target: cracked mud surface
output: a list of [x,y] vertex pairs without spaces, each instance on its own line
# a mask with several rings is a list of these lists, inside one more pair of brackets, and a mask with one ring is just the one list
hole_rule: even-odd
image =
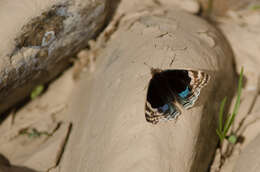
[[[0,127],[1,133],[4,133],[0,139],[0,152],[8,158],[12,165],[24,166],[34,170],[49,171],[59,171],[55,168],[59,163],[63,150],[66,149],[66,142],[70,132],[71,122],[65,114],[67,108],[70,100],[68,98],[71,91],[76,83],[73,77],[80,79],[80,75],[85,69],[95,70],[95,65],[96,55],[100,49],[105,47],[104,42],[109,41],[109,37],[112,36],[117,27],[121,17],[119,16],[106,30],[100,38],[101,39],[91,44],[91,49],[85,50],[78,54],[78,61],[75,62],[74,68],[67,71],[56,81],[52,83],[45,94],[27,104],[18,111],[14,110],[2,123]],[[236,169],[236,172],[243,172],[244,169],[248,169],[245,164],[251,163],[251,167],[260,162],[260,158],[251,158],[257,155],[259,139],[260,121],[259,73],[260,57],[259,59],[260,50],[259,46],[260,42],[260,21],[260,14],[259,10],[253,10],[249,8],[244,8],[238,11],[229,11],[227,17],[220,17],[216,18],[217,24],[231,45],[235,55],[236,68],[238,73],[243,65],[245,72],[246,81],[244,85],[240,109],[231,131],[243,139],[242,140],[234,145],[225,142],[222,150],[217,149],[214,161],[211,167],[211,172],[229,172]],[[200,36],[207,41],[209,45],[214,46],[214,40],[210,39],[207,32],[201,31]],[[253,155],[248,153],[248,149],[255,151],[257,153]],[[31,129],[24,134],[20,133],[26,129]],[[250,172],[260,168],[256,167],[247,172]],[[160,6],[167,1],[163,0]],[[194,11],[194,5],[190,11]],[[225,156],[221,158],[220,153]],[[179,47],[181,51],[184,47]],[[9,167],[10,164],[5,162]],[[49,133],[46,136],[45,132]],[[39,162],[44,162],[39,165]],[[163,37],[165,35],[158,35]]]

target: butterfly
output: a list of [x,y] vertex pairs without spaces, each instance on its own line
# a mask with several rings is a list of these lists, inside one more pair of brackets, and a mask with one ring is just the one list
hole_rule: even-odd
[[153,124],[157,124],[158,122],[176,119],[181,114],[180,107],[187,109],[191,108],[194,104],[198,98],[201,90],[205,86],[206,86],[210,79],[210,76],[206,73],[202,71],[198,70],[199,71],[191,70],[164,70],[156,69],[152,68],[151,71],[152,75],[152,79],[151,79],[148,87],[147,96],[145,107],[145,116],[147,121]]

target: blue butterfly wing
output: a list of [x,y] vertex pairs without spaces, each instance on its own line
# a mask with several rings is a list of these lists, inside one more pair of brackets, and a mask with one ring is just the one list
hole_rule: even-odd
[[167,70],[153,73],[153,77],[150,81],[148,89],[147,97],[146,114],[146,118],[148,122],[157,123],[161,120],[168,120],[175,119],[181,113],[176,104],[177,102],[186,109],[191,108],[197,100],[200,93],[200,89],[205,86],[208,82],[210,77],[206,73],[201,71],[183,70]]

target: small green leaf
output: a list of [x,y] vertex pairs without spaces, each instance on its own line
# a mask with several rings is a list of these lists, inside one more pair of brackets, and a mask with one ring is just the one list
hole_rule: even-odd
[[228,140],[230,143],[235,144],[237,141],[237,137],[234,135],[230,135],[228,138]]
[[35,99],[37,97],[43,92],[44,88],[44,86],[42,85],[38,85],[31,93],[31,99]]
[[260,9],[260,5],[255,5],[250,8],[253,10],[259,10]]

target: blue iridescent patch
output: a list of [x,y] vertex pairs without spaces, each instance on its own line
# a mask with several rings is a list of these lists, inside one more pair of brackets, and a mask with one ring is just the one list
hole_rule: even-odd
[[179,96],[183,98],[187,97],[190,91],[188,87],[188,85],[185,90],[178,94]]
[[156,124],[160,121],[170,120],[172,119],[176,119],[181,112],[181,111],[176,104],[179,104],[181,108],[187,109],[191,108],[194,104],[198,98],[200,91],[208,82],[210,78],[209,75],[204,72],[200,71],[184,70],[167,70],[163,71],[159,69],[152,69],[152,78],[150,81],[147,94],[147,98],[145,112],[145,116],[147,121],[151,123]]
[[158,107],[160,108],[158,109],[164,113],[169,109],[169,105],[167,104],[163,105],[162,107]]

